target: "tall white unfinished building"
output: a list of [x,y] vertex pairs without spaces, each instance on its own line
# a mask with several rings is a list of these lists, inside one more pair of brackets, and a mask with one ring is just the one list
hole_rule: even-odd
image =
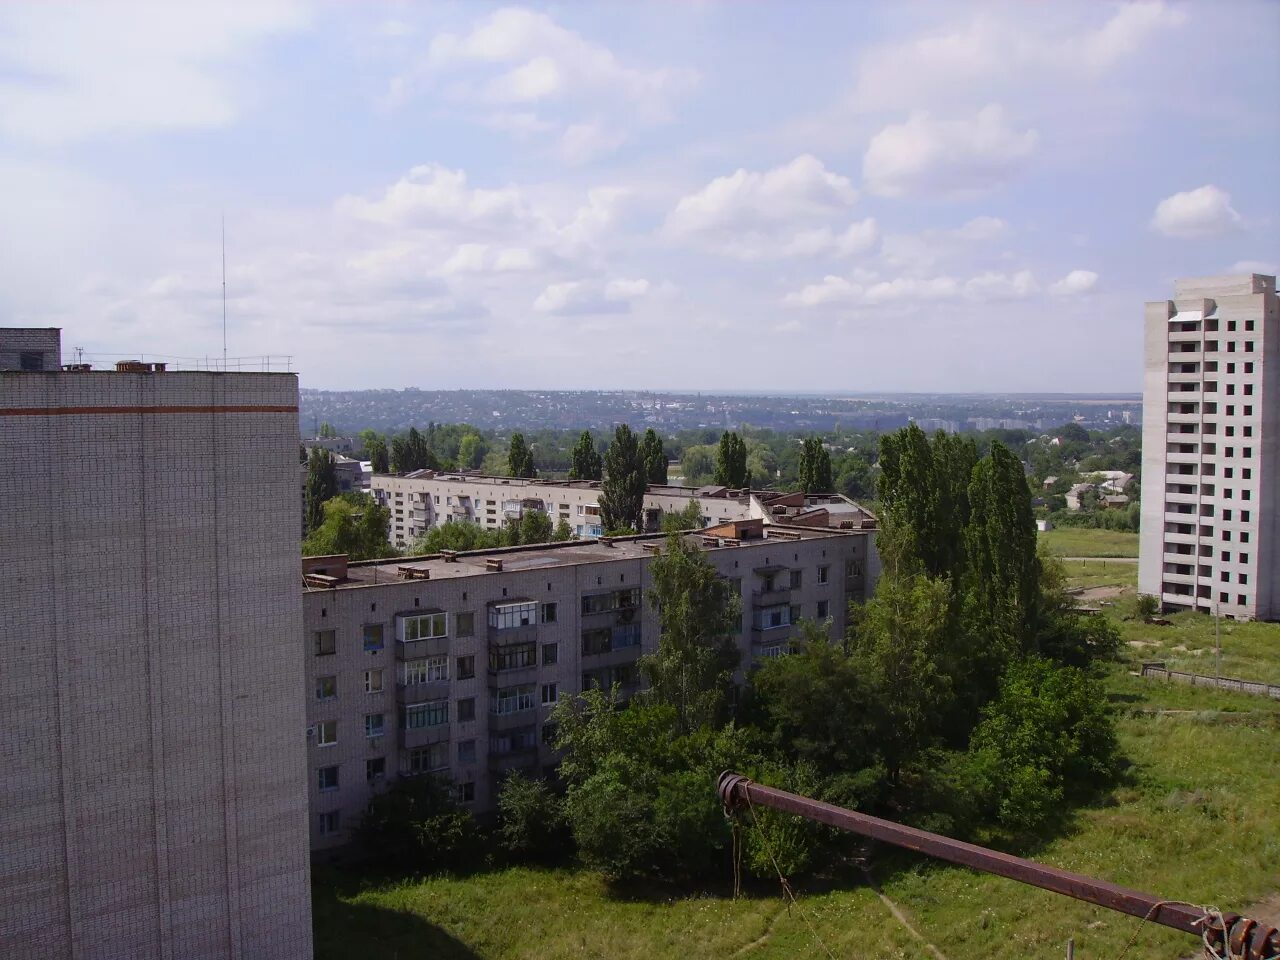
[[61,365],[58,330],[0,330],[0,552],[6,568],[0,584],[0,955],[6,958],[300,960],[311,957],[303,656],[301,596],[298,583],[297,382],[295,374],[174,372],[155,364],[125,363],[108,372]]
[[1199,610],[1239,618],[1280,620],[1280,511],[1276,510],[1280,480],[1280,315],[1274,278],[1257,274],[1178,280],[1173,299],[1146,303],[1142,505],[1139,590],[1158,597],[1165,610]]

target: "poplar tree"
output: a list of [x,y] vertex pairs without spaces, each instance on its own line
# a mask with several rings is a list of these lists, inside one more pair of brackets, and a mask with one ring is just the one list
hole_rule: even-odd
[[647,482],[653,484],[665,485],[668,481],[668,461],[660,438],[653,429],[649,428],[645,433],[639,448],[639,452]]
[[833,488],[832,467],[830,454],[817,436],[805,438],[802,445],[799,467],[799,481],[802,491],[806,494],[831,492]]
[[535,478],[537,474],[533,462],[532,451],[528,446],[522,433],[516,431],[511,438],[508,454],[508,465],[509,475],[516,478]]
[[588,430],[584,430],[571,452],[571,465],[568,477],[571,480],[599,481],[602,477],[603,463],[601,456],[596,450],[593,438]]
[[314,447],[310,450],[305,488],[305,508],[304,533],[309,534],[321,526],[324,521],[323,504],[338,495],[338,486],[335,463],[332,452],[320,447]]
[[714,482],[718,485],[732,487],[744,487],[748,485],[747,451],[745,442],[734,432],[725,431],[721,438],[718,450],[714,478]]
[[616,427],[614,439],[606,451],[603,460],[604,473],[599,500],[602,522],[606,531],[628,528],[638,531],[642,529],[643,500],[646,487],[646,479],[635,434],[626,423]]

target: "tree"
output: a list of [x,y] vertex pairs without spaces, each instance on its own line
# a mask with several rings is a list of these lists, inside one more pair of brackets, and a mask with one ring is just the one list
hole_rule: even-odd
[[607,531],[628,527],[637,531],[643,529],[643,505],[646,486],[643,465],[640,460],[636,436],[627,424],[620,424],[615,431],[615,435],[604,456],[604,476],[601,483],[599,501],[602,524]]
[[337,437],[337,433],[334,427],[329,422],[323,422],[319,425],[318,432],[318,438],[333,438]]
[[366,493],[348,493],[330,499],[323,504],[323,522],[307,536],[302,545],[303,555],[310,556],[345,554],[352,560],[372,559],[396,555],[396,550],[387,543],[391,513],[388,507],[380,505]]
[[948,631],[949,584],[920,575],[885,572],[872,598],[860,611],[852,639],[852,657],[865,691],[875,745],[894,784],[903,766],[930,743],[947,715],[953,680],[946,672]]
[[744,487],[748,485],[747,450],[745,442],[736,433],[725,431],[722,436],[719,445],[715,467],[714,482],[718,485],[732,487]]
[[1101,686],[1076,668],[1056,665],[1047,660],[1032,656],[1013,660],[1001,681],[999,697],[986,706],[970,743],[970,757],[985,786],[985,799],[990,811],[1003,825],[1016,830],[1033,830],[1062,811],[1064,800],[1080,798],[1114,772],[1118,745]]
[[525,544],[535,544],[551,542],[553,538],[553,526],[550,517],[542,510],[529,508],[524,510],[519,522],[518,543]]
[[397,437],[392,440],[390,452],[390,464],[393,472],[404,473],[424,469],[437,470],[441,467],[438,459],[425,438],[415,427],[411,427],[406,437]]
[[511,437],[508,454],[508,471],[510,476],[518,478],[533,478],[537,475],[533,461],[532,450],[527,446],[523,433],[515,432]]
[[513,858],[544,863],[564,859],[570,840],[561,800],[543,779],[533,779],[513,770],[503,782],[498,797],[498,836],[503,849]]
[[716,459],[717,447],[705,445],[695,445],[686,448],[681,461],[681,469],[685,483],[691,486],[700,486],[712,480],[716,467]]
[[662,517],[661,524],[661,530],[665,533],[673,533],[683,531],[700,529],[704,526],[703,521],[701,503],[696,499],[690,499],[682,510],[673,512],[665,512]]
[[648,701],[675,707],[678,731],[684,732],[718,722],[727,711],[729,692],[740,657],[734,638],[741,609],[739,597],[693,543],[677,533],[668,536],[664,552],[652,560],[650,567],[653,585],[648,596],[659,617],[660,634],[657,652],[640,659],[640,670],[649,682]]
[[388,790],[373,797],[358,827],[357,835],[380,863],[421,871],[461,868],[474,861],[478,838],[475,822],[469,812],[458,807],[446,786],[434,777],[421,776],[401,779]]
[[372,472],[379,474],[388,473],[390,468],[390,456],[385,438],[376,434],[365,439],[364,450],[364,458],[370,461]]
[[668,481],[668,461],[660,438],[652,428],[647,428],[639,447],[639,454],[647,484],[665,485]]
[[460,440],[457,458],[458,468],[463,470],[476,469],[481,465],[487,452],[487,446],[482,437],[474,433],[468,433]]
[[831,456],[819,438],[814,436],[803,439],[799,471],[799,481],[802,491],[806,494],[831,492],[833,488]]
[[565,542],[573,538],[573,532],[571,527],[567,520],[562,518],[557,521],[551,538],[553,542]]
[[602,458],[596,450],[593,438],[588,430],[583,430],[571,453],[571,466],[568,476],[569,480],[580,480],[597,481],[602,478],[603,464]]
[[335,462],[332,453],[322,447],[312,447],[308,459],[308,469],[305,487],[305,516],[304,531],[307,535],[320,526],[324,519],[323,504],[337,495],[338,487]]
[[420,556],[439,553],[444,550],[461,551],[492,548],[508,545],[504,531],[487,529],[471,521],[452,521],[432,527],[412,542],[406,549],[405,554],[409,556]]

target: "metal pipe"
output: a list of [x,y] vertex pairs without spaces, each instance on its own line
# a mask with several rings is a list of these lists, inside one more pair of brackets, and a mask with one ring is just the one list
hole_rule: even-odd
[[1217,949],[1223,948],[1224,923],[1237,955],[1252,958],[1272,957],[1280,952],[1280,931],[1231,913],[1223,914],[1221,924],[1216,918],[1207,918],[1202,908],[1180,903],[1171,903],[1159,897],[940,835],[755,783],[742,775],[727,771],[720,775],[718,793],[727,813],[733,813],[749,804],[772,808],[964,866],[1022,882],[1199,936],[1208,933],[1209,943]]

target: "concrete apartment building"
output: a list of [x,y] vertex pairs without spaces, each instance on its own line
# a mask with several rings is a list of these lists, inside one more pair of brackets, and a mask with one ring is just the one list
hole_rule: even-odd
[[58,330],[0,330],[0,553],[7,569],[0,583],[0,729],[0,956],[21,959],[303,960],[312,956],[308,875],[304,681],[297,561],[298,384],[295,374],[173,372],[154,364],[125,363],[108,372],[61,365]]
[[[477,811],[492,810],[503,773],[515,767],[540,776],[556,763],[545,721],[555,701],[594,685],[608,688],[616,681],[626,696],[638,690],[637,658],[656,649],[660,627],[649,599],[651,561],[665,538],[654,535],[508,548],[451,555],[348,564],[343,556],[304,559],[309,771],[313,850],[324,851],[347,843],[371,797],[400,775],[435,774],[451,778],[462,801]],[[832,637],[845,631],[848,601],[867,598],[879,569],[872,530],[842,531],[771,524],[756,519],[737,521],[689,535],[712,564],[741,591],[742,621],[738,641],[745,671],[752,662],[787,652],[794,622],[802,618],[826,622]]]
[[[390,542],[402,548],[432,527],[453,521],[473,522],[487,529],[499,529],[507,520],[519,519],[527,508],[546,512],[554,524],[564,519],[578,538],[600,537],[604,532],[599,507],[600,481],[550,481],[419,470],[403,476],[375,475],[370,484],[371,495],[391,510]],[[692,499],[701,505],[703,526],[756,518],[782,519],[789,523],[852,529],[875,525],[875,519],[869,512],[844,496],[783,494],[772,491],[733,490],[722,486],[689,487],[669,485],[649,485],[644,498],[645,531],[658,531],[663,514],[682,511]]]
[[1257,274],[1178,280],[1173,299],[1146,304],[1142,504],[1139,581],[1140,591],[1159,597],[1165,610],[1197,610],[1248,619],[1280,620],[1280,448],[1280,315],[1274,278]]

